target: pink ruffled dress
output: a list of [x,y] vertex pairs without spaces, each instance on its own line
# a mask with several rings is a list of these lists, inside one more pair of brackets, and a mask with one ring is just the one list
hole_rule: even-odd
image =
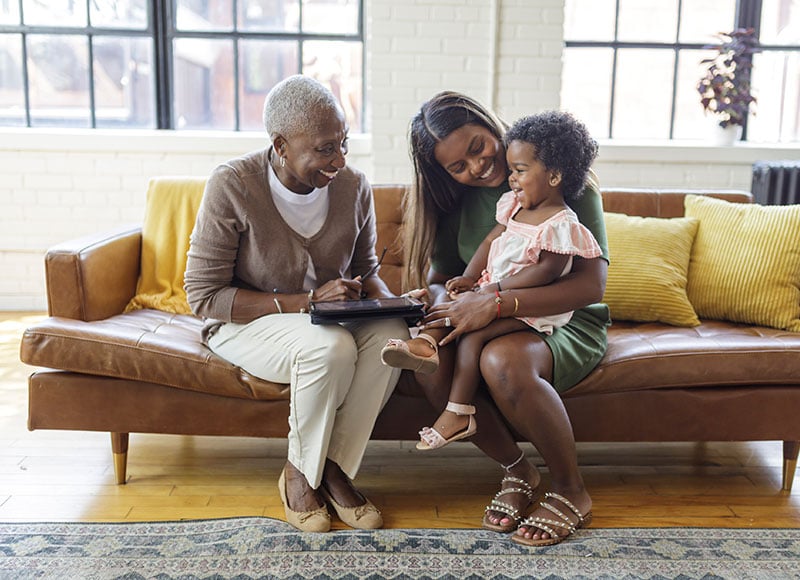
[[[554,215],[541,224],[533,225],[515,221],[511,218],[521,207],[513,192],[506,192],[497,202],[496,220],[500,224],[506,226],[506,230],[492,242],[488,257],[487,266],[477,284],[481,287],[500,281],[527,266],[538,263],[541,250],[559,254],[567,254],[571,257],[560,276],[570,273],[574,255],[589,259],[601,256],[602,250],[591,232],[579,222],[576,214],[568,208]],[[540,332],[552,334],[553,330],[568,323],[574,313],[570,311],[552,316],[535,318],[523,317],[518,318]]]

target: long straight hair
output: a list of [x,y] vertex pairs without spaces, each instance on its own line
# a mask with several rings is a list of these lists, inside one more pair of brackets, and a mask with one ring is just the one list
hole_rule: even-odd
[[444,91],[435,95],[421,106],[420,110],[411,120],[409,131],[409,148],[414,171],[414,178],[411,189],[404,199],[404,232],[405,266],[403,285],[405,289],[427,287],[427,277],[438,224],[442,216],[458,209],[465,186],[458,183],[435,159],[435,146],[457,129],[469,124],[484,126],[502,143],[508,125],[477,101],[463,94],[451,91]]

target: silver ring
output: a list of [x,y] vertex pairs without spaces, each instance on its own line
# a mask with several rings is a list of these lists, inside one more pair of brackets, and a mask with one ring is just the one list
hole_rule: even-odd
[[447,327],[451,327],[451,320],[449,317],[445,317],[444,322],[444,326]]

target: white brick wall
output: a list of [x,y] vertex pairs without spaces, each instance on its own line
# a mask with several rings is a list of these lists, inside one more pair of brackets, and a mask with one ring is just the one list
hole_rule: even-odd
[[[408,122],[423,101],[444,88],[463,91],[493,107],[509,121],[538,110],[560,106],[563,0],[365,0],[367,31],[368,136],[353,136],[349,163],[363,170],[375,182],[409,182],[411,175],[407,144]],[[264,145],[262,134],[14,130],[0,129],[0,266],[4,274],[0,281],[0,310],[45,310],[43,256],[46,249],[58,242],[110,227],[141,221],[147,180],[155,175],[207,175],[217,163]],[[732,148],[707,148],[695,144],[602,144],[597,169],[603,184],[625,186],[750,188],[750,165],[758,159],[800,158],[800,148],[739,146]]]

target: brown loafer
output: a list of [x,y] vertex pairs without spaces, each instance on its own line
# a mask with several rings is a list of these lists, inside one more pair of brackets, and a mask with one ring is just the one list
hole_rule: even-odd
[[278,487],[281,499],[284,505],[286,521],[301,531],[320,533],[329,531],[331,527],[331,520],[326,504],[312,511],[298,512],[291,509],[287,500],[285,478],[285,468],[281,473],[278,482]]

